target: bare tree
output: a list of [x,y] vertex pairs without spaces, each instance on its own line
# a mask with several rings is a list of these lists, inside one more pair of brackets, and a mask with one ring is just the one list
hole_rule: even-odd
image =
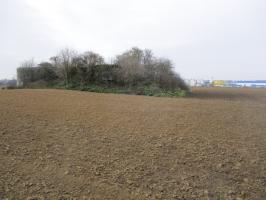
[[131,50],[127,51],[121,55],[118,55],[116,59],[116,65],[117,63],[120,67],[121,65],[121,77],[125,82],[126,83],[130,85],[134,85],[138,83],[144,76],[143,59],[143,55],[144,55],[142,50],[136,47],[133,47]]
[[32,59],[26,60],[20,64],[20,67],[27,68],[35,67],[36,65],[34,61],[34,58],[30,58]]
[[21,63],[18,69],[17,70],[17,81],[18,86],[26,86],[28,83],[33,81],[34,79],[34,72],[33,67],[37,66],[36,65],[33,58],[28,60],[27,60]]
[[71,82],[72,76],[71,77],[71,72],[72,68],[76,67],[75,59],[77,56],[78,55],[76,51],[72,49],[68,48],[64,48],[66,49],[61,50],[57,56],[56,57],[52,57],[51,60],[53,60],[55,65],[59,68],[59,71],[63,77],[64,81],[66,87],[68,87]]
[[146,65],[152,65],[153,63],[154,58],[152,50],[148,49],[145,49],[143,52],[143,64]]
[[172,70],[172,62],[168,59],[162,58],[155,60],[155,81],[158,83],[159,87],[166,89],[170,89],[171,86],[170,85],[171,79],[174,78],[174,72]]
[[100,55],[91,51],[88,51],[86,52],[82,55],[84,59],[86,64],[90,66],[93,65],[100,65],[104,64],[104,58]]

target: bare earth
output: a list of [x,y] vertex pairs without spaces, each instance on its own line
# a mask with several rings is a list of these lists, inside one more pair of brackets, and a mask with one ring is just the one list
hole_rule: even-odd
[[185,98],[163,98],[82,92],[58,90],[0,90],[0,199],[97,199],[101,200],[110,199],[118,200],[141,199],[243,199],[266,199],[266,90],[260,89],[216,89],[196,89],[191,97]]

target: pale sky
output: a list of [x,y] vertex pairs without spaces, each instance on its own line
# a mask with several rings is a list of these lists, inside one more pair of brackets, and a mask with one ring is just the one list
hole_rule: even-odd
[[0,0],[0,79],[16,77],[16,69],[22,61],[32,58],[37,62],[48,60],[52,56],[56,55],[61,48],[71,47],[80,52],[91,50],[101,54],[108,60],[118,54],[134,46],[152,49],[155,55],[159,57],[165,57],[171,59],[175,65],[175,69],[183,78],[222,79],[266,79],[266,0],[260,0],[125,0]]

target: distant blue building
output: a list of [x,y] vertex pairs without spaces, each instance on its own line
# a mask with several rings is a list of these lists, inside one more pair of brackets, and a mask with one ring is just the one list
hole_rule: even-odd
[[245,87],[260,88],[266,88],[266,80],[239,80],[235,81],[228,81],[229,88],[230,87]]

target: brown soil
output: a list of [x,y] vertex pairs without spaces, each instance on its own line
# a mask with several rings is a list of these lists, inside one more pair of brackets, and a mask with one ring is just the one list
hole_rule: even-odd
[[195,89],[190,98],[163,98],[108,94],[58,90],[14,90],[0,91],[0,199],[122,199],[239,199],[266,199],[266,90],[260,89],[211,89]]

